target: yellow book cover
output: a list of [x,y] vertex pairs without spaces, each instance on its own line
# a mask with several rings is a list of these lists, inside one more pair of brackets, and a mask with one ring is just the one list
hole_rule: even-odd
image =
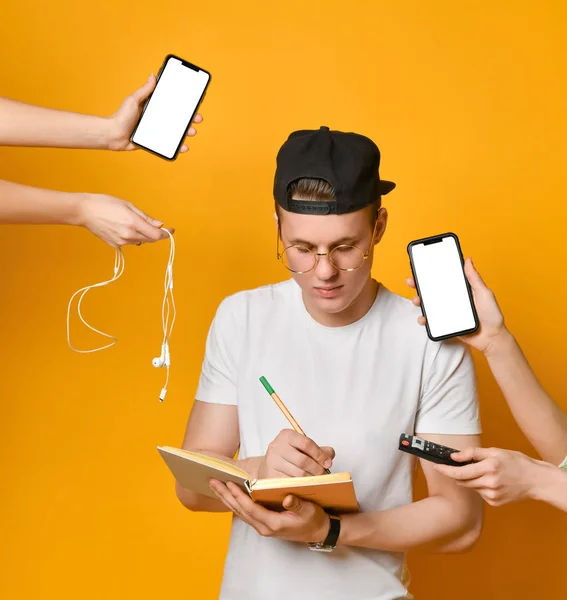
[[256,502],[274,510],[282,510],[282,502],[289,493],[318,504],[329,511],[338,513],[357,512],[359,507],[350,473],[346,472],[316,476],[283,478],[253,479],[247,472],[224,460],[168,446],[159,446],[157,449],[177,481],[181,486],[194,492],[211,497],[216,497],[209,487],[209,479],[216,479],[225,483],[230,481],[236,484]]

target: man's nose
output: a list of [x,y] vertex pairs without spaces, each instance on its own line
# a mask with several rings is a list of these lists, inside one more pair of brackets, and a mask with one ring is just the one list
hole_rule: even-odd
[[336,268],[329,259],[329,255],[325,253],[326,254],[317,254],[317,263],[315,269],[315,273],[320,279],[325,280],[329,279],[334,276],[337,272]]

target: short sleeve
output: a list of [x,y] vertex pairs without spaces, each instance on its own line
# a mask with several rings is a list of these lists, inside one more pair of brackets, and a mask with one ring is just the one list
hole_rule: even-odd
[[422,433],[453,435],[472,435],[481,433],[481,428],[474,365],[470,352],[462,343],[450,342],[442,342],[437,345],[436,352],[423,385],[420,403],[416,417],[415,433]]
[[231,310],[234,303],[225,298],[219,306],[208,333],[204,358],[196,397],[198,401],[220,404],[237,405],[237,375],[238,353],[238,338],[235,319]]

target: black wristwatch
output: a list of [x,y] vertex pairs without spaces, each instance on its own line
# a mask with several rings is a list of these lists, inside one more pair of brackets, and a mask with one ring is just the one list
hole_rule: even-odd
[[326,538],[323,542],[307,543],[308,548],[315,551],[332,552],[336,547],[340,532],[341,521],[339,516],[329,515],[330,523],[329,531]]

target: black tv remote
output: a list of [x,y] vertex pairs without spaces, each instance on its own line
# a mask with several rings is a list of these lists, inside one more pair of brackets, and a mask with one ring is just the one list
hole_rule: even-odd
[[451,458],[451,454],[459,451],[455,449],[431,442],[418,437],[406,434],[401,434],[399,442],[399,450],[409,453],[423,459],[431,461],[439,464],[443,464],[451,466],[464,466],[472,463],[475,461],[457,462]]

